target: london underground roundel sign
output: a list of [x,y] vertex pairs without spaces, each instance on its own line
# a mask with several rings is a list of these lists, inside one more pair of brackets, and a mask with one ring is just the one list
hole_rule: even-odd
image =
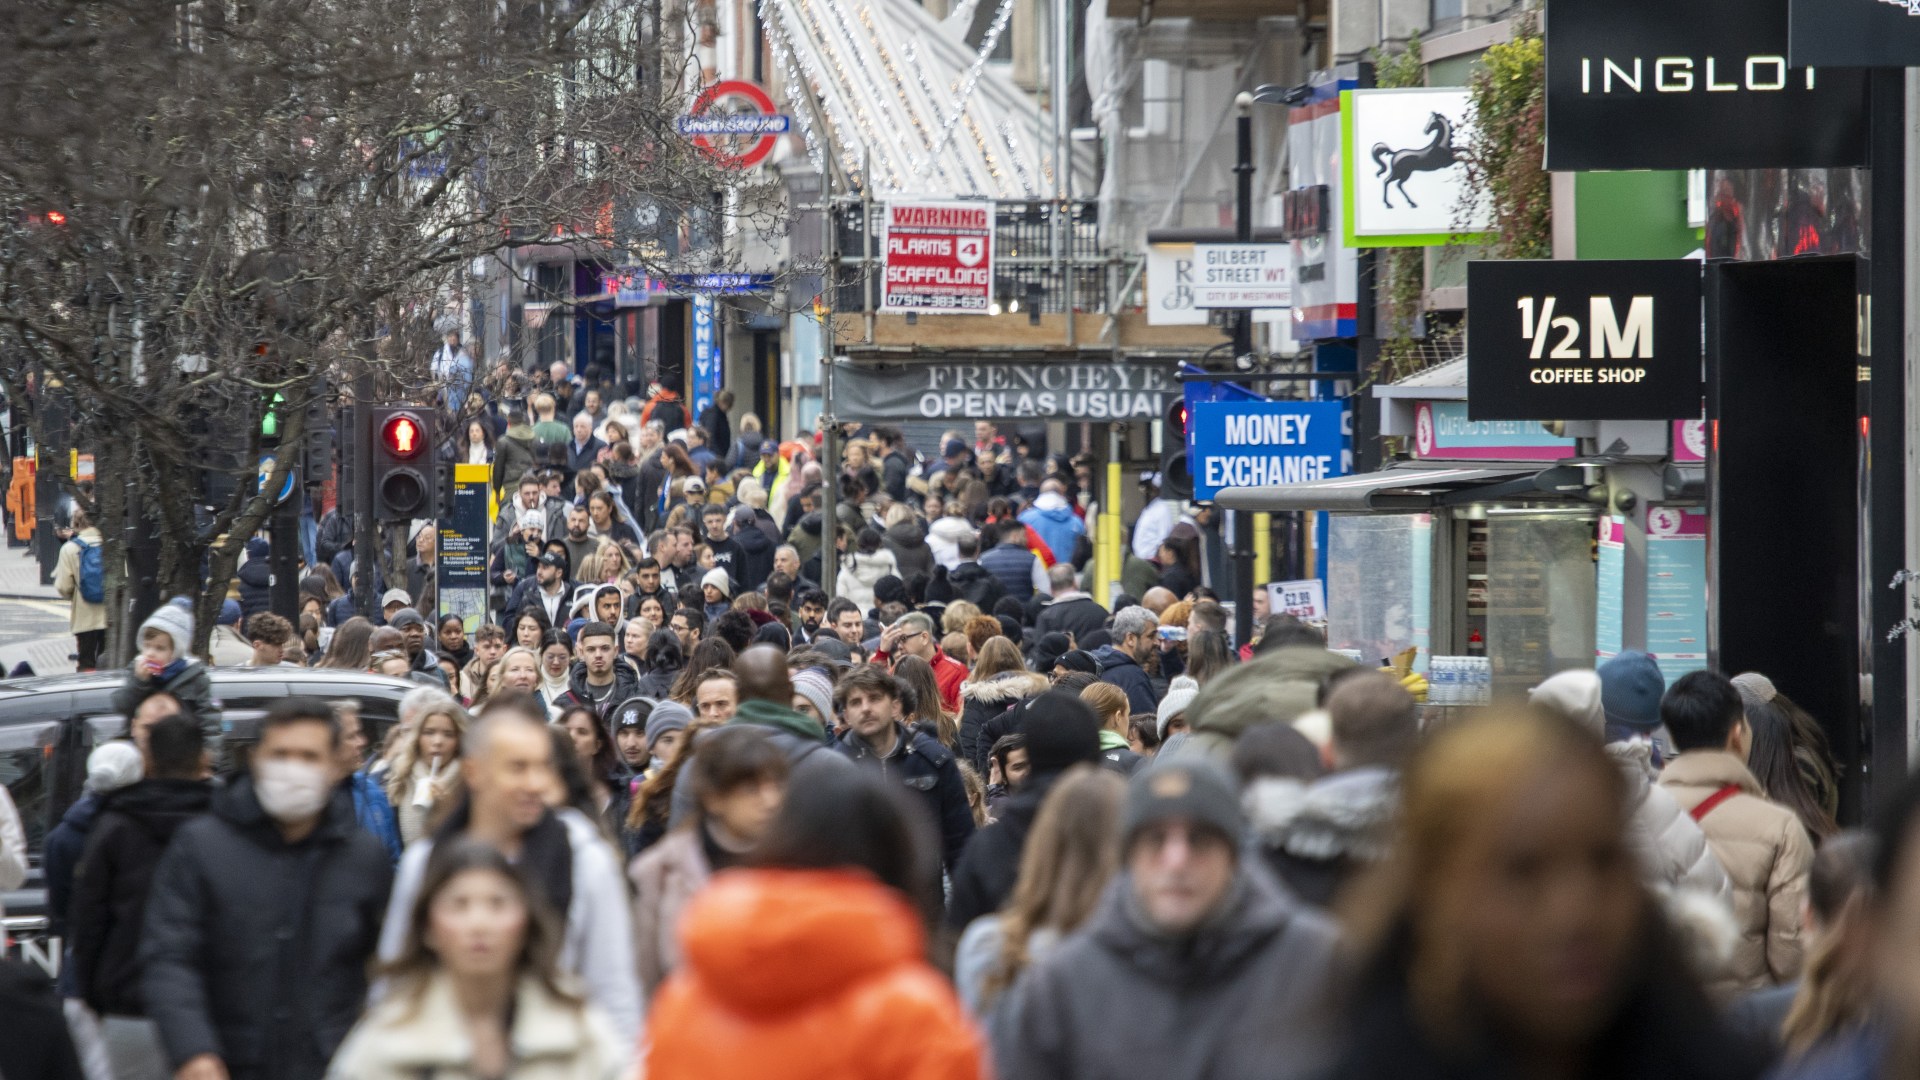
[[695,99],[688,114],[678,118],[677,127],[682,134],[692,136],[696,145],[722,166],[736,168],[749,168],[765,160],[772,152],[779,136],[790,129],[792,117],[776,112],[772,98],[765,89],[754,83],[742,80],[722,80],[708,87]]

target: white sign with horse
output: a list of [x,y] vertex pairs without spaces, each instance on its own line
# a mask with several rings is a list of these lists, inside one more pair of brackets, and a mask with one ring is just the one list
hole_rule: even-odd
[[1411,88],[1350,91],[1343,107],[1345,130],[1344,225],[1352,246],[1418,246],[1443,244],[1453,237],[1483,233],[1489,228],[1488,207],[1472,202],[1463,158],[1471,135],[1469,90],[1462,88]]

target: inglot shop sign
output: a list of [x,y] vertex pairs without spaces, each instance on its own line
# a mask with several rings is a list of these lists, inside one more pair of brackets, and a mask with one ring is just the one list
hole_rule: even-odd
[[1546,167],[1551,170],[1838,167],[1863,164],[1866,157],[1866,75],[1856,69],[1793,66],[1788,59],[1789,0],[1551,0],[1546,29]]
[[842,361],[836,362],[833,411],[842,418],[867,420],[1028,418],[1074,420],[1158,420],[1182,390],[1170,366],[1140,363],[1025,362],[925,363],[874,366]]

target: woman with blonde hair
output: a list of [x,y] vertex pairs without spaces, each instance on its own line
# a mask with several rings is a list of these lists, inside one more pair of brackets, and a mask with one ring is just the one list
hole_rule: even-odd
[[469,714],[449,695],[435,692],[418,707],[416,723],[400,734],[387,756],[387,769],[384,779],[389,802],[395,807],[402,843],[409,844],[430,832],[463,795],[460,763],[470,722]]
[[1102,893],[1120,866],[1119,817],[1127,785],[1110,771],[1082,765],[1068,771],[1045,798],[1022,853],[1017,881],[1009,900],[999,913],[976,918],[963,932],[955,957],[955,984],[963,1003],[976,1017],[989,1018],[994,1005],[1022,972],[1078,927],[1095,911]]
[[1123,775],[1130,775],[1144,763],[1145,759],[1130,748],[1129,737],[1132,713],[1128,694],[1114,683],[1096,682],[1080,691],[1080,697],[1093,711],[1102,724],[1098,734],[1102,762]]
[[969,620],[982,614],[980,608],[967,600],[956,600],[945,607],[941,622],[942,633],[965,633],[966,624]]
[[489,696],[508,690],[533,693],[538,691],[541,681],[540,660],[538,655],[532,648],[516,645],[505,652],[492,674]]
[[1765,1062],[1724,1028],[1654,899],[1641,883],[1640,868],[1626,835],[1627,797],[1620,773],[1595,736],[1558,717],[1520,711],[1473,720],[1443,730],[1417,755],[1403,777],[1400,839],[1388,860],[1351,893],[1350,937],[1363,961],[1335,1080],[1483,1075],[1738,1080],[1759,1076]]

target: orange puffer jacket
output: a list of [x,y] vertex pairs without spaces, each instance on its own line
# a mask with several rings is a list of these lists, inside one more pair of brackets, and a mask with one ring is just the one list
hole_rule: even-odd
[[664,983],[648,1017],[647,1080],[828,1080],[978,1080],[987,1074],[980,1039],[949,985],[925,961],[925,932],[907,902],[866,875],[849,872],[758,869],[721,872],[688,909],[681,923],[683,966]]

